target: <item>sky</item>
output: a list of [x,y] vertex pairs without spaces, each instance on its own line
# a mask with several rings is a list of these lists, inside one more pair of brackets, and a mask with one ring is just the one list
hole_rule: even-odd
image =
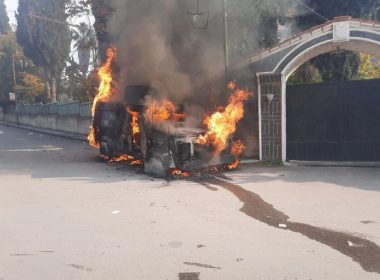
[[[16,11],[17,11],[18,4],[18,0],[4,0],[5,3],[8,15],[10,19],[10,24],[12,25],[16,25],[15,12]],[[79,17],[79,18],[74,19],[73,23],[78,23],[82,21],[88,22],[87,21],[87,17],[82,17],[84,18]],[[93,21],[92,17],[91,20]]]
[[14,15],[14,11],[18,10],[17,9],[18,4],[18,0],[5,0],[5,4],[7,9],[8,15],[9,15],[11,24],[15,24],[16,22]]
[[[8,15],[9,15],[11,25],[16,24],[15,13],[16,9],[17,11],[18,4],[18,0],[6,0],[4,1],[6,6]],[[78,23],[82,21],[83,21],[87,22],[88,20],[87,16],[82,18],[80,17],[78,18],[73,19],[73,23]],[[91,21],[93,20],[91,17]]]

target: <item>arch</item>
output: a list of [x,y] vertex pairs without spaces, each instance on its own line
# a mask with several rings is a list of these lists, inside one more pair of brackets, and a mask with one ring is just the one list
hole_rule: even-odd
[[[336,43],[330,38],[327,40],[318,43],[314,45],[308,46],[303,45],[298,48],[294,50],[279,63],[276,67],[275,72],[279,71],[287,78],[299,67],[309,60],[322,54],[329,53],[342,50],[360,52],[364,52],[374,56],[380,58],[380,34],[377,34],[369,32],[362,32],[360,37],[351,38],[350,41]],[[368,37],[373,37],[378,39],[376,40],[368,39]]]
[[[341,17],[321,25],[299,34],[288,40],[272,47],[258,54],[253,55],[231,67],[232,73],[236,74],[238,70],[246,75],[248,69],[256,74],[259,99],[259,138],[260,160],[287,160],[286,109],[286,83],[289,76],[299,67],[307,61],[321,54],[342,50],[364,52],[380,58],[380,23],[365,21],[348,17]],[[269,90],[274,95],[273,102],[266,101]]]

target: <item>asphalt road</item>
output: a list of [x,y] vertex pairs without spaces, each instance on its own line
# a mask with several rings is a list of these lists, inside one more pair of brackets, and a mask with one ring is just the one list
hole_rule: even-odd
[[87,144],[0,125],[0,280],[49,279],[124,279],[203,279],[307,279],[380,279],[380,168],[301,167],[268,168],[257,166],[245,166],[224,176],[195,178],[190,180],[168,181],[147,177],[137,168],[122,164],[100,162],[96,151]]

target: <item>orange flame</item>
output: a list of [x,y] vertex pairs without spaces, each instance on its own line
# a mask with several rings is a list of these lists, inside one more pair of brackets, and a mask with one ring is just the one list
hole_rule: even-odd
[[126,154],[121,154],[123,155],[120,155],[108,160],[109,163],[119,162],[132,161],[135,159],[133,157]]
[[[98,93],[93,102],[92,112],[92,116],[94,117],[96,108],[98,102],[103,101],[107,101],[112,94],[112,83],[113,79],[111,66],[114,59],[116,55],[116,48],[109,48],[107,51],[107,56],[106,63],[99,69],[98,74],[100,80],[100,84],[98,89]],[[90,127],[90,130],[88,138],[89,144],[94,147],[99,148],[99,143],[96,143],[94,127]]]
[[240,162],[239,158],[238,160],[237,158],[235,161],[227,166],[228,168],[228,169],[232,170],[237,168],[239,166]]
[[231,154],[237,157],[239,157],[244,151],[246,147],[245,146],[241,140],[237,140],[233,145],[231,149]]
[[162,99],[164,100],[154,101],[152,100],[148,103],[146,112],[145,113],[146,119],[148,119],[151,124],[152,124],[158,123],[159,124],[165,121],[172,121],[177,122],[182,121],[186,118],[186,114],[182,113],[177,113],[177,109],[175,104],[170,101],[166,99]]
[[140,131],[139,122],[139,112],[132,111],[132,109],[130,108],[127,109],[129,113],[130,115],[131,113],[132,119],[130,124],[132,128],[132,133],[133,143],[135,144],[139,144]]
[[[240,89],[236,89],[236,86],[234,82],[230,82],[228,86],[230,90],[233,90],[233,93],[230,97],[229,104],[224,108],[218,108],[217,112],[211,115],[207,115],[204,120],[204,124],[207,126],[208,130],[206,134],[198,137],[196,143],[205,145],[209,143],[213,145],[215,149],[215,154],[218,155],[227,148],[229,139],[236,131],[237,127],[237,123],[243,118],[244,114],[244,103],[249,97],[250,93],[244,90]],[[241,141],[238,143],[242,144]]]
[[134,160],[130,163],[133,165],[142,165],[143,163],[143,161],[141,160]]
[[207,136],[203,135],[199,135],[197,139],[195,141],[196,144],[202,145],[206,145],[208,143],[208,139]]
[[169,174],[174,177],[179,177],[177,176],[184,177],[189,177],[192,175],[188,172],[185,172],[179,169],[171,169],[170,171],[169,169]]
[[137,160],[132,156],[125,154],[121,154],[111,159],[106,157],[103,158],[109,163],[130,162],[129,163],[132,165],[142,165],[143,163],[143,161],[141,160]]
[[96,142],[95,135],[95,131],[93,127],[91,125],[90,127],[90,131],[88,137],[88,141],[90,145],[96,148],[100,148],[100,147],[99,143]]

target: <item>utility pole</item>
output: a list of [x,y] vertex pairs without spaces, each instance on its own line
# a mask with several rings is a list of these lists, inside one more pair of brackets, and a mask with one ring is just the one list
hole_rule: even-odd
[[12,64],[13,80],[13,87],[14,89],[12,90],[16,90],[16,77],[15,62],[15,57],[13,53],[12,54]]
[[227,0],[223,0],[223,15],[224,33],[224,43],[225,61],[225,69],[227,75],[229,63],[229,56],[228,37],[228,23],[227,4]]

